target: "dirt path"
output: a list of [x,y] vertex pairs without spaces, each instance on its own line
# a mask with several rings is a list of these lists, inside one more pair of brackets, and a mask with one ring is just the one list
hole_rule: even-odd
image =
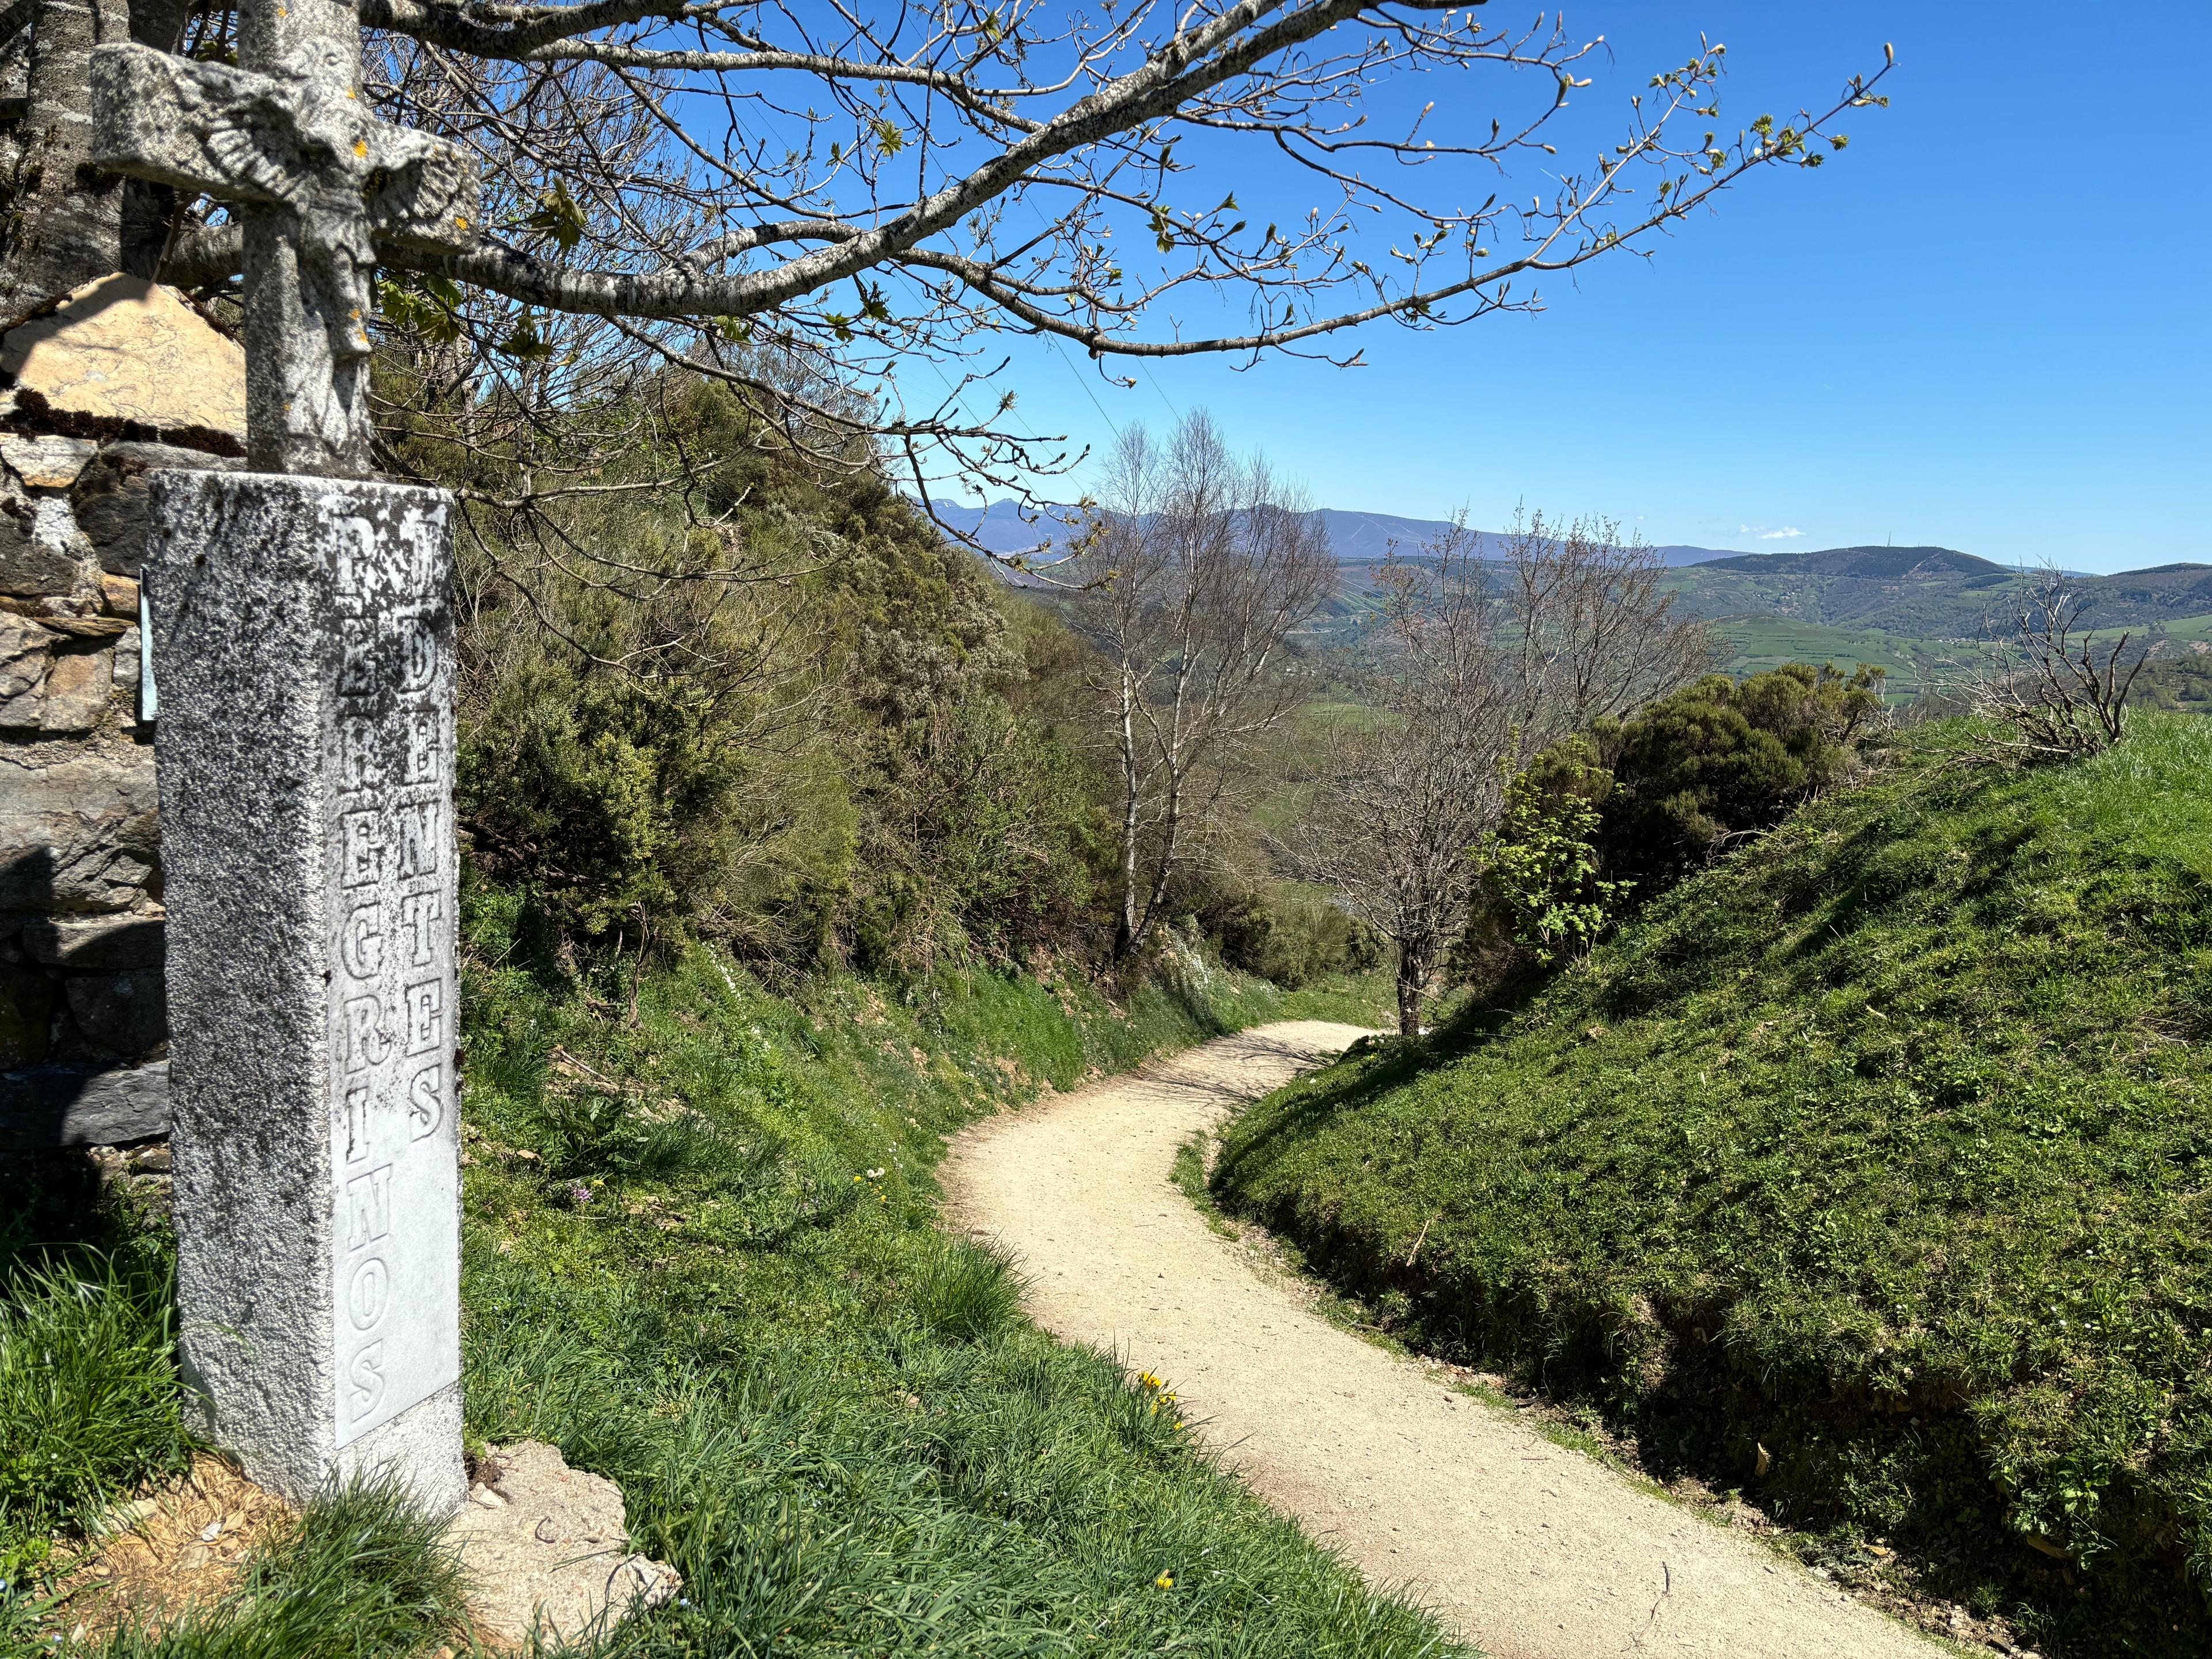
[[1176,1150],[1194,1133],[1358,1036],[1352,1026],[1297,1021],[1218,1040],[1150,1071],[980,1126],[959,1139],[943,1172],[957,1218],[1010,1246],[1033,1283],[1028,1305],[1041,1323],[1065,1339],[1094,1344],[1169,1379],[1209,1440],[1255,1490],[1341,1549],[1373,1582],[1405,1585],[1498,1659],[1571,1659],[1628,1653],[1698,1654],[1736,1659],[1933,1659],[1939,1650],[1759,1546],[1628,1484],[1597,1462],[1554,1446],[1507,1413],[1449,1389],[1433,1373],[1329,1325],[1239,1245],[1214,1234],[1169,1180]]

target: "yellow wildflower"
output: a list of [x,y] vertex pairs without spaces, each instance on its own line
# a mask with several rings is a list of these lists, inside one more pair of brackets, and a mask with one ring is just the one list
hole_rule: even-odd
[[1174,1587],[1175,1581],[1171,1572],[1164,1571],[1155,1581],[1156,1587],[1164,1589],[1169,1589]]

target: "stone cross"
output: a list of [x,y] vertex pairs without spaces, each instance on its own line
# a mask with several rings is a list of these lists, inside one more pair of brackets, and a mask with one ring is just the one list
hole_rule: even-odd
[[184,59],[130,42],[95,48],[91,66],[96,159],[105,167],[230,202],[244,220],[249,465],[259,471],[365,477],[370,471],[367,324],[379,246],[416,252],[464,252],[478,240],[479,181],[471,159],[450,141],[374,119],[362,102],[360,34],[352,9],[329,0],[252,0],[241,9],[242,69]]
[[145,577],[161,705],[157,753],[166,901],[180,1346],[210,1431],[258,1480],[299,1498],[352,1472],[385,1471],[445,1514],[465,1496],[460,1419],[451,497],[440,491],[370,482],[367,318],[379,249],[461,250],[477,237],[477,178],[458,147],[372,119],[362,104],[360,33],[351,9],[331,0],[248,0],[242,11],[243,70],[119,44],[94,51],[95,155],[106,167],[228,200],[245,220],[248,472],[167,471],[152,480]]

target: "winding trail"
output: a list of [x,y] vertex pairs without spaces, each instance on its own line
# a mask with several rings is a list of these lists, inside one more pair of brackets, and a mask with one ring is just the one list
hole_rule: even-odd
[[957,1219],[1010,1248],[1030,1279],[1029,1310],[1046,1328],[1169,1378],[1207,1440],[1256,1492],[1339,1548],[1374,1583],[1402,1587],[1498,1659],[1572,1659],[1625,1654],[1694,1654],[1733,1659],[1933,1659],[1938,1649],[1760,1546],[1628,1483],[1598,1462],[1552,1444],[1512,1416],[1449,1389],[1436,1374],[1330,1325],[1241,1245],[1217,1236],[1170,1182],[1175,1152],[1194,1132],[1347,1045],[1358,1027],[1291,1021],[1212,1042],[1160,1066],[979,1125],[957,1139],[942,1173]]

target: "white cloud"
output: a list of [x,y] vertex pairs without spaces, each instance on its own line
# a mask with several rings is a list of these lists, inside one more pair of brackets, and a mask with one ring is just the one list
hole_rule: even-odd
[[1801,529],[1792,526],[1788,526],[1772,531],[1761,532],[1759,539],[1786,539],[1800,538],[1805,533]]

